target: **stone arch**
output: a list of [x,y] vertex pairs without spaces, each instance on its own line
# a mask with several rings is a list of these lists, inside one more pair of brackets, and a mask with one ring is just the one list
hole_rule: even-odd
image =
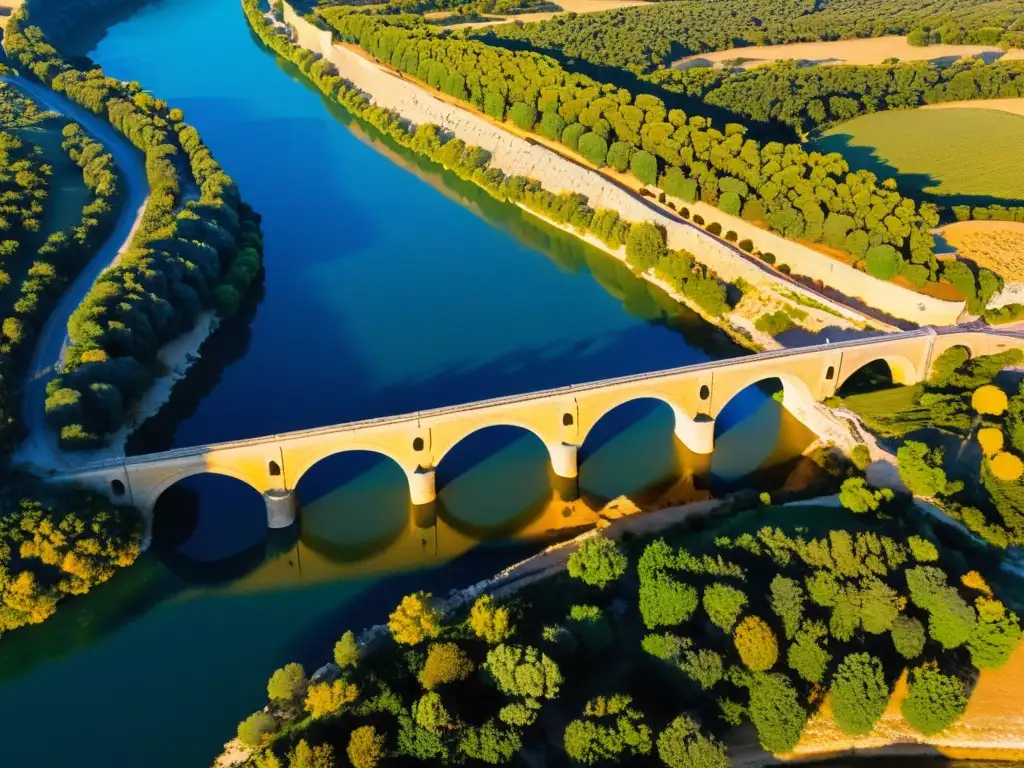
[[710,414],[711,418],[717,418],[740,393],[762,382],[776,379],[781,382],[783,389],[783,405],[789,410],[795,412],[802,410],[812,405],[816,401],[813,393],[816,387],[808,383],[801,377],[781,371],[765,371],[764,373],[756,372],[749,376],[730,383],[730,390],[726,396],[722,397],[720,387],[716,388],[714,400]]
[[376,454],[390,460],[400,468],[407,477],[416,470],[416,466],[410,467],[407,462],[402,461],[395,453],[378,445],[360,444],[347,444],[335,448],[327,449],[322,452],[308,456],[302,464],[298,465],[298,469],[290,469],[290,473],[295,473],[288,478],[291,489],[297,489],[304,475],[315,466],[330,458],[341,454],[359,452]]
[[606,401],[594,410],[588,409],[587,418],[584,423],[581,419],[579,438],[580,446],[584,444],[596,425],[615,410],[630,403],[643,400],[654,400],[665,404],[672,410],[675,420],[675,426],[677,433],[681,425],[694,421],[694,417],[689,414],[679,405],[663,393],[651,391],[626,391],[620,397]]
[[206,474],[225,476],[237,480],[253,489],[262,496],[267,490],[256,485],[243,473],[224,466],[198,466],[179,470],[167,476],[141,494],[132,486],[132,497],[138,507],[142,508],[144,512],[151,514],[163,493],[177,483],[188,478]]
[[916,364],[907,357],[900,355],[885,355],[864,360],[854,367],[850,368],[842,365],[835,386],[837,392],[851,377],[867,366],[879,362],[885,362],[889,369],[894,384],[910,384],[921,380]]
[[523,421],[510,419],[500,419],[493,423],[485,424],[475,424],[469,429],[460,431],[454,438],[450,438],[445,445],[433,454],[433,464],[434,468],[438,467],[447,455],[457,446],[473,435],[487,429],[498,427],[512,427],[529,433],[536,437],[545,447],[553,459],[552,446],[557,444],[556,439],[550,436],[545,437],[541,430]]

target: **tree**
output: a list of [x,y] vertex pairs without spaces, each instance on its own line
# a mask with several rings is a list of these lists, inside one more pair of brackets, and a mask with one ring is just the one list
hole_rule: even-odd
[[939,556],[937,547],[929,540],[916,535],[911,535],[907,541],[911,553],[917,562],[933,562],[938,560]]
[[404,597],[398,607],[389,615],[389,628],[397,643],[415,645],[427,638],[437,636],[440,632],[441,613],[431,605],[431,595],[421,591]]
[[600,696],[587,703],[584,710],[584,718],[571,721],[567,726],[564,735],[564,744],[566,752],[572,759],[585,765],[592,765],[603,760],[619,762],[622,755],[634,756],[648,754],[652,748],[651,732],[640,712],[631,707],[631,698],[623,695],[607,697]]
[[778,645],[774,634],[768,624],[756,616],[748,616],[737,627],[734,634],[734,644],[745,666],[754,671],[765,671],[774,665],[778,657]]
[[643,150],[639,150],[632,154],[630,161],[630,169],[635,177],[646,185],[652,185],[656,183],[657,179],[657,160],[653,154]]
[[725,584],[716,582],[705,588],[702,600],[703,607],[712,622],[726,632],[731,632],[743,609],[748,602],[745,594],[740,590]]
[[568,625],[571,630],[581,641],[586,648],[596,651],[602,650],[612,644],[612,628],[599,607],[591,605],[573,605],[570,610]]
[[990,457],[1001,451],[1004,446],[1004,438],[1002,430],[996,427],[984,427],[979,429],[976,436],[979,443],[985,456]]
[[641,223],[633,223],[630,227],[626,242],[626,261],[641,271],[646,271],[654,267],[666,253],[664,236],[660,230],[651,223],[645,222]]
[[1016,647],[1021,636],[1021,632],[1017,616],[1011,612],[1005,610],[1001,614],[991,615],[980,611],[980,620],[976,622],[967,641],[967,645],[973,665],[979,669],[998,668],[1004,665]]
[[988,463],[993,476],[997,479],[1003,482],[1012,482],[1018,480],[1024,472],[1024,464],[1016,455],[1003,451],[999,451],[989,458]]
[[887,488],[875,490],[868,487],[865,479],[860,477],[852,477],[846,479],[841,485],[839,499],[841,505],[852,512],[859,514],[877,511],[882,501],[890,501],[893,497],[893,492]]
[[891,245],[883,244],[870,247],[867,251],[865,256],[867,273],[873,277],[883,280],[891,280],[899,274],[903,263],[898,252]]
[[584,158],[596,166],[601,167],[605,165],[608,149],[608,145],[604,138],[592,132],[588,132],[579,138],[578,145],[578,151]]
[[787,639],[792,639],[798,630],[803,619],[805,596],[804,591],[796,580],[777,574],[773,579],[770,585],[770,602],[772,609],[783,622],[784,633]]
[[865,631],[874,634],[879,634],[889,631],[892,627],[902,608],[905,601],[895,590],[879,579],[874,577],[864,577],[859,592],[861,616],[861,623]]
[[538,116],[537,110],[534,105],[521,102],[515,102],[508,111],[508,118],[520,129],[528,132],[532,131]]
[[358,663],[360,656],[360,651],[354,635],[351,631],[346,631],[335,645],[333,654],[335,662],[339,668],[343,669],[354,668]]
[[682,652],[690,647],[691,641],[685,638],[681,638],[664,632],[663,634],[647,634],[642,641],[642,647],[645,652],[665,661],[673,663],[677,662]]
[[871,460],[870,450],[866,444],[862,443],[858,443],[852,450],[850,455],[851,459],[858,470],[865,471],[870,466],[872,459]]
[[496,605],[491,595],[481,595],[474,603],[470,612],[470,625],[476,635],[492,644],[501,643],[508,639],[514,632],[509,613],[507,608]]
[[827,666],[832,655],[819,644],[827,638],[828,632],[823,623],[815,621],[809,621],[797,632],[794,641],[790,646],[787,653],[787,664],[799,674],[801,678],[812,683],[819,683],[823,681]]
[[1008,403],[1007,397],[1004,391],[995,385],[987,384],[978,388],[973,394],[971,400],[972,406],[977,413],[984,415],[1001,415],[1006,411]]
[[508,695],[538,699],[545,698],[551,699],[556,697],[562,680],[558,665],[545,654],[532,647],[506,645],[502,644],[490,650],[487,655],[486,668],[500,690]]
[[908,440],[897,450],[898,469],[900,477],[909,490],[916,495],[931,498],[957,492],[962,488],[962,484],[949,481],[942,467],[942,449],[931,449],[923,443]]
[[239,741],[249,746],[260,746],[266,737],[278,731],[278,724],[274,717],[265,712],[256,712],[244,720],[238,725],[237,734]]
[[287,703],[293,702],[301,696],[305,690],[307,682],[302,664],[290,663],[275,671],[268,682],[267,690],[269,699],[274,702]]
[[538,129],[541,135],[551,140],[556,141],[560,140],[563,132],[566,126],[565,120],[554,111],[547,111],[543,113]]
[[917,619],[905,616],[900,616],[895,621],[891,630],[891,635],[895,649],[902,656],[907,659],[913,659],[918,657],[923,649],[926,639],[924,627]]
[[521,749],[521,741],[516,729],[502,729],[491,719],[478,728],[468,728],[461,735],[458,747],[460,752],[469,758],[495,765],[509,763]]
[[585,540],[577,550],[570,555],[567,566],[570,576],[578,579],[589,585],[603,589],[611,582],[618,579],[625,572],[628,561],[616,542],[602,535],[598,534]]
[[682,715],[673,720],[657,738],[657,752],[663,763],[671,768],[727,768],[731,765],[725,746],[714,737],[706,736],[702,733],[698,724],[692,718]]
[[419,674],[419,682],[428,690],[432,690],[440,685],[466,679],[474,671],[474,666],[468,655],[456,644],[450,643],[435,643],[430,646],[425,663]]
[[680,669],[692,680],[700,685],[703,690],[709,690],[721,680],[723,675],[723,668],[722,657],[715,651],[708,649],[702,649],[695,651],[687,651],[679,665]]
[[624,172],[630,167],[630,157],[633,151],[633,147],[629,143],[621,141],[616,141],[611,144],[609,148],[606,160],[607,164],[619,172]]
[[353,684],[340,679],[328,683],[317,683],[309,686],[304,706],[314,719],[339,714],[345,706],[355,701],[358,696],[358,688]]
[[333,749],[329,744],[323,744],[312,747],[304,739],[299,741],[295,747],[289,754],[289,768],[335,768],[335,759]]
[[444,705],[440,696],[437,692],[429,691],[413,704],[413,716],[417,725],[430,733],[437,734],[455,727],[452,718]]
[[698,605],[698,598],[696,589],[690,585],[678,583],[668,576],[658,573],[641,581],[639,596],[639,607],[645,625],[649,630],[661,626],[675,626],[690,618]]
[[845,734],[858,735],[869,733],[885,711],[890,693],[885,681],[883,668],[880,660],[868,653],[854,653],[844,658],[837,667],[830,689],[832,711],[836,722]]
[[925,735],[932,735],[941,731],[950,725],[962,715],[968,702],[963,684],[956,678],[941,673],[934,662],[927,662],[910,671],[909,680],[909,692],[901,707],[901,713],[909,725]]
[[351,732],[346,752],[353,768],[375,768],[380,762],[384,755],[385,740],[383,734],[378,734],[373,725],[364,725],[356,728]]
[[791,751],[798,741],[807,721],[808,714],[801,705],[798,694],[786,677],[780,674],[754,673],[749,683],[750,694],[749,715],[757,731],[762,747],[772,753],[783,753]]

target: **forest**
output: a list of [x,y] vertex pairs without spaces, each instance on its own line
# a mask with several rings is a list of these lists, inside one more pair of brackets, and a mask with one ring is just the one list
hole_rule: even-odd
[[941,220],[938,207],[902,196],[893,180],[880,181],[867,171],[852,171],[842,155],[808,152],[800,144],[759,143],[747,137],[745,126],[731,122],[718,130],[707,118],[668,108],[662,100],[645,93],[634,96],[624,89],[564,70],[555,60],[536,53],[512,51],[455,36],[439,35],[417,17],[379,17],[331,7],[318,12],[346,41],[353,42],[396,69],[478,109],[497,121],[508,119],[519,128],[558,140],[593,164],[629,171],[644,184],[657,185],[668,195],[684,202],[698,200],[720,207],[725,213],[763,224],[786,237],[821,244],[852,254],[874,276],[884,280],[901,276],[918,288],[941,277],[973,289],[963,294],[975,311],[988,299],[979,286],[998,284],[996,276],[980,271],[968,281],[945,273],[934,256],[931,230]]
[[1005,665],[1020,637],[1019,617],[1002,602],[985,549],[909,512],[910,501],[868,488],[854,471],[841,484],[845,510],[772,507],[734,499],[722,516],[673,527],[665,538],[616,541],[598,534],[585,538],[561,572],[499,600],[485,594],[447,609],[422,591],[406,596],[390,615],[387,632],[357,637],[346,631],[334,647],[333,660],[311,677],[295,662],[275,671],[267,683],[269,706],[239,723],[238,738],[254,752],[246,764],[258,768],[330,766],[345,755],[355,768],[369,768],[395,760],[412,764],[668,765],[672,768],[726,768],[736,728],[750,722],[763,749],[776,754],[791,751],[827,693],[834,722],[845,735],[865,734],[880,720],[897,685],[910,687],[901,707],[902,718],[914,731],[931,736],[959,720],[980,672]]
[[106,434],[118,428],[157,374],[156,354],[160,346],[193,326],[200,312],[209,309],[231,315],[262,268],[259,217],[241,199],[235,183],[223,170],[180,111],[143,92],[141,85],[106,77],[97,67],[81,72],[65,61],[37,27],[28,25],[28,12],[23,8],[11,18],[4,41],[9,55],[48,86],[106,119],[145,155],[150,195],[141,223],[128,250],[116,266],[104,272],[69,320],[70,345],[62,374],[49,384],[46,406],[48,421],[59,434],[62,447],[72,449],[100,446]]
[[918,32],[910,42],[1021,46],[1024,42],[1024,0],[832,0],[820,3],[809,0],[718,0],[712,4],[700,0],[681,0],[652,7],[635,7],[584,15],[566,14],[540,23],[498,25],[475,33],[494,43],[512,42],[567,59],[581,59],[594,65],[620,67],[640,75],[688,55],[745,46],[872,37],[894,34],[907,35]]
[[979,60],[967,59],[948,66],[939,66],[930,62],[911,62],[865,66],[843,65],[802,66],[797,62],[782,62],[739,72],[708,68],[660,69],[645,78],[670,92],[701,98],[709,104],[724,107],[760,122],[777,121],[790,126],[804,136],[823,130],[863,114],[890,109],[908,109],[935,103],[1024,96],[1024,62],[1014,61],[986,64]]

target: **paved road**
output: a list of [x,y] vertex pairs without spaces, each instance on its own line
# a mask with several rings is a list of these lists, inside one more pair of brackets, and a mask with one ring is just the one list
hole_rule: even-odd
[[60,113],[79,123],[90,136],[101,142],[114,158],[123,195],[122,208],[113,231],[61,297],[39,335],[23,387],[22,415],[27,431],[27,438],[17,451],[19,459],[43,469],[55,468],[61,464],[55,435],[46,426],[44,416],[46,385],[54,376],[56,363],[67,338],[67,325],[70,315],[81,302],[101,272],[113,263],[130,240],[149,195],[143,154],[132,146],[126,139],[104,120],[45,87],[18,77],[1,78],[11,83],[32,97],[39,105]]

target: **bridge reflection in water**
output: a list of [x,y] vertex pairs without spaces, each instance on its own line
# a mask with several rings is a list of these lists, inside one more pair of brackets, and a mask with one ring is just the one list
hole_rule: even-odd
[[[714,456],[694,454],[675,438],[672,408],[658,401],[638,401],[618,410],[600,424],[583,454],[578,479],[559,478],[552,472],[545,445],[530,432],[501,427],[481,431],[440,464],[438,498],[430,505],[412,506],[404,473],[396,464],[375,454],[341,453],[309,473],[301,485],[302,510],[296,527],[268,533],[262,522],[262,501],[253,491],[234,479],[210,476],[183,481],[179,487],[198,491],[167,494],[156,507],[154,550],[186,583],[230,585],[230,591],[256,591],[384,575],[444,565],[480,546],[523,544],[536,548],[593,527],[601,518],[700,500],[742,481],[769,488],[781,486],[802,461],[801,454],[815,436],[774,400],[754,388],[737,403],[737,412],[723,420],[732,424],[720,434],[721,448]],[[234,510],[225,521],[225,505]]]

